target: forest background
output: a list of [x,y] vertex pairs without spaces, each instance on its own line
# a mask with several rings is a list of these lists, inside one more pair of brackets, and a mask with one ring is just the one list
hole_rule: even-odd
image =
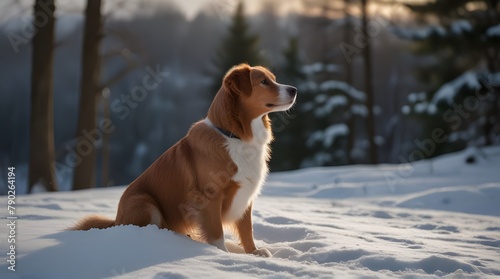
[[121,1],[117,0],[59,1],[47,0],[25,1],[13,0],[0,3],[0,117],[2,125],[0,139],[0,194],[6,194],[8,167],[15,167],[19,192],[70,190],[128,184],[150,165],[154,160],[184,135],[192,124],[205,116],[210,102],[220,86],[222,76],[231,66],[242,62],[264,65],[277,74],[278,82],[295,85],[299,90],[296,106],[288,112],[272,115],[275,137],[271,172],[310,167],[355,164],[407,163],[474,146],[479,148],[500,143],[500,5],[498,0],[470,1],[462,0],[404,1],[374,0],[352,0],[240,1],[222,0],[194,1],[199,9],[193,11],[188,4],[174,1]]

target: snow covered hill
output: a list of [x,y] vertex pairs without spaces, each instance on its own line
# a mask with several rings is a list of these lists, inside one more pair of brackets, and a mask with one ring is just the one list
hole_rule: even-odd
[[[269,248],[274,258],[262,258],[251,255],[223,252],[213,247],[153,226],[143,228],[127,226],[84,232],[69,232],[63,230],[83,216],[93,212],[114,217],[119,198],[124,189],[120,187],[72,192],[48,193],[17,197],[16,272],[8,271],[8,227],[4,224],[0,226],[0,278],[262,278],[330,277],[345,278],[373,277],[378,278],[431,278],[438,277],[461,278],[483,278],[500,276],[500,146],[479,150],[474,148],[430,160],[403,165],[359,166],[307,169],[270,175],[262,196],[258,198],[254,208],[254,228],[258,246]],[[6,198],[2,197],[1,219],[6,223]],[[235,243],[228,239],[228,247],[234,252],[242,252]]]

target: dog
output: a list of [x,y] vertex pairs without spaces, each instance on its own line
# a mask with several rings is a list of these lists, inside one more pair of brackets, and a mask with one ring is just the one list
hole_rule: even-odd
[[294,105],[298,90],[292,86],[277,83],[275,75],[265,68],[260,66],[251,67],[247,64],[241,64],[231,68],[224,76],[222,85],[215,97],[208,111],[207,117],[192,126],[186,136],[165,152],[147,169],[127,187],[120,200],[115,221],[99,216],[90,216],[82,220],[70,230],[88,230],[92,228],[106,228],[119,225],[129,225],[146,226],[150,224],[188,236],[196,240],[211,244],[227,252],[224,239],[224,228],[230,228],[239,237],[240,243],[245,252],[260,256],[271,257],[271,253],[265,248],[258,249],[254,242],[252,224],[252,202],[259,194],[268,173],[267,163],[270,158],[270,142],[273,140],[269,113],[288,110]]

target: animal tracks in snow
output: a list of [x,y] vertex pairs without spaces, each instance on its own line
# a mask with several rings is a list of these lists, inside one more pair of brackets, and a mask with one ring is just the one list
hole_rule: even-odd
[[[282,210],[280,205],[275,205],[275,211],[259,211],[254,236],[267,244],[274,257],[300,262],[310,262],[319,266],[328,267],[350,266],[363,267],[375,272],[389,272],[397,274],[412,270],[420,277],[424,275],[442,276],[450,274],[456,274],[461,277],[478,272],[489,274],[496,274],[500,272],[490,261],[499,253],[500,240],[493,236],[497,231],[493,225],[495,221],[493,217],[450,213],[430,210],[424,213],[400,208],[383,207],[344,201],[333,203],[326,201],[322,203],[317,200],[304,198],[300,201],[301,209],[292,210],[286,206]],[[491,249],[486,258],[484,249],[477,249],[485,246]],[[264,203],[272,203],[272,198],[262,198]],[[477,235],[476,231],[484,232]]]

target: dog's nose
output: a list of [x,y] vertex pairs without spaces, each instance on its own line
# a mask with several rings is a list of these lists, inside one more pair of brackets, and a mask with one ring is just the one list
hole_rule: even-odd
[[294,97],[297,93],[297,88],[296,88],[292,86],[288,86],[286,90],[287,92],[290,96],[290,97]]

